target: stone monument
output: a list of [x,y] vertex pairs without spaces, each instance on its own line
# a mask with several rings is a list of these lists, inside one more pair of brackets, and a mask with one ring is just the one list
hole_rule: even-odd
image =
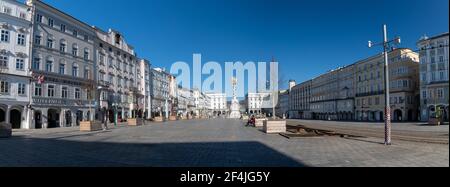
[[237,78],[233,77],[232,79],[233,97],[230,108],[231,113],[230,114],[229,118],[233,119],[237,119],[241,118],[240,107],[240,105],[236,95],[237,95],[237,85],[238,81]]

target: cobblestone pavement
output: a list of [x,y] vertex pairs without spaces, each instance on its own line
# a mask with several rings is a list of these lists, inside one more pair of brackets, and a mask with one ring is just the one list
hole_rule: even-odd
[[449,145],[429,144],[399,141],[395,142],[393,146],[387,147],[381,144],[383,140],[374,138],[348,139],[336,137],[322,137],[287,139],[279,135],[266,135],[258,129],[249,127],[243,127],[242,121],[218,119],[215,120],[200,120],[159,123],[149,123],[145,126],[135,127],[121,126],[105,132],[80,132],[75,128],[68,128],[37,130],[20,130],[14,131],[14,137],[9,139],[0,139],[0,166],[88,166],[126,166],[211,167],[270,167],[285,166],[290,167],[313,166],[341,167],[354,166],[360,167],[393,166],[449,166]]

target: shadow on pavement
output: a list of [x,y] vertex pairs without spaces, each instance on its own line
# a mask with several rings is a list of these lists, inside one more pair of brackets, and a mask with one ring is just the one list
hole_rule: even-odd
[[123,166],[126,167],[305,167],[306,165],[265,145],[258,142],[210,142],[188,143],[116,143],[94,142],[71,141],[58,139],[48,139],[22,138],[16,137],[16,138],[0,140],[0,166],[19,167],[119,167]]

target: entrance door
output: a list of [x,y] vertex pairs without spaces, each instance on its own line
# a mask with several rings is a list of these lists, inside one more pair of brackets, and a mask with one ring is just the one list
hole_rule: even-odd
[[48,112],[48,128],[55,128],[59,127],[59,114],[57,110],[53,109],[49,109]]
[[6,112],[2,109],[0,109],[0,122],[4,122],[6,118]]
[[35,125],[35,129],[41,129],[42,127],[42,116],[41,112],[37,111],[39,112],[35,112],[34,115]]
[[15,109],[13,109],[12,111],[11,109],[10,116],[10,122],[13,129],[20,129],[21,127],[21,112],[19,110]]
[[79,126],[80,125],[80,121],[82,121],[83,117],[83,112],[78,110],[76,113],[76,125]]

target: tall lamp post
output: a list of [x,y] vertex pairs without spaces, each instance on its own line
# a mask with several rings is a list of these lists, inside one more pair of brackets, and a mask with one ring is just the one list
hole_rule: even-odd
[[398,44],[402,43],[400,37],[397,37],[392,40],[388,40],[387,31],[387,26],[383,24],[383,42],[375,44],[373,44],[370,40],[368,43],[368,47],[371,48],[374,46],[382,45],[383,47],[384,53],[384,60],[385,62],[384,67],[384,71],[385,93],[385,145],[391,145],[391,117],[390,100],[389,71],[388,54],[388,50],[392,44]]

